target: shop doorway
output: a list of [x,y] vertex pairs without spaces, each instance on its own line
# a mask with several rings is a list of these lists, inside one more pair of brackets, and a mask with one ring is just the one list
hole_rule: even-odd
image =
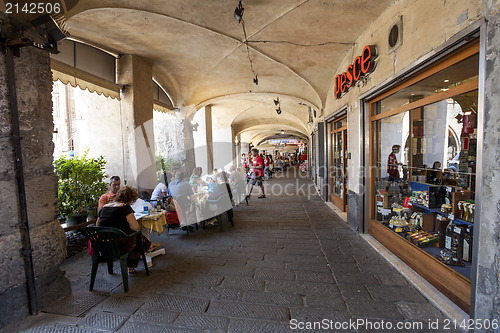
[[347,209],[346,191],[347,181],[347,115],[344,115],[330,123],[330,155],[330,201],[344,213]]

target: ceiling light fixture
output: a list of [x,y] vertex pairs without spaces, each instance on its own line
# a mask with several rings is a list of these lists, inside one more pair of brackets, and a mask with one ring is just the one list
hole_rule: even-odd
[[276,107],[277,105],[278,109],[277,107],[276,111],[279,116],[282,112],[280,105],[280,101],[278,96],[277,98],[273,100],[273,101]]
[[236,8],[234,12],[234,18],[240,23],[242,19],[244,11],[244,9],[242,5],[241,0],[239,1],[239,5]]
[[281,132],[282,136],[284,134],[284,130],[282,128]]
[[253,83],[256,85],[258,85],[258,78],[257,74],[255,74],[253,79]]
[[448,79],[445,79],[444,82],[447,83],[451,80]]

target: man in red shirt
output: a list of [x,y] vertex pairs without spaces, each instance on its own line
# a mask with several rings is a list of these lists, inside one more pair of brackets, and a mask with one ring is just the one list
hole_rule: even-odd
[[263,175],[264,165],[262,158],[258,155],[258,150],[254,147],[251,152],[252,152],[253,158],[253,163],[252,167],[253,173],[250,183],[251,185],[247,197],[249,200],[253,189],[253,186],[256,184],[261,187],[262,193],[258,198],[265,198],[264,185],[263,187],[262,179]]
[[99,198],[98,205],[98,211],[106,204],[115,201],[115,198],[116,194],[120,188],[121,183],[120,181],[120,177],[118,176],[112,176],[110,180],[110,191],[104,194]]

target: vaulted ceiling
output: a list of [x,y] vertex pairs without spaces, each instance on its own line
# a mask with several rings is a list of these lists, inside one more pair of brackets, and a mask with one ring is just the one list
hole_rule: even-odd
[[[75,38],[120,54],[138,54],[152,63],[154,79],[166,89],[178,107],[190,107],[194,112],[202,106],[211,104],[214,117],[220,117],[247,141],[277,134],[278,130],[305,135],[310,134],[308,106],[321,113],[339,64],[355,43],[357,37],[395,0],[243,0],[244,13],[242,22],[238,23],[232,15],[239,2],[235,0],[66,0],[64,4],[69,32]],[[282,113],[277,115],[273,99],[280,97]],[[254,73],[258,76],[258,86],[253,83]]]

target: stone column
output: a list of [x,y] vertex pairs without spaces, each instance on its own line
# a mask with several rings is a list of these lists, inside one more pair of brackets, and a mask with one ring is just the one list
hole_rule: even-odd
[[205,105],[205,121],[206,131],[207,153],[207,173],[209,174],[213,172],[214,166],[213,140],[212,129],[213,128],[212,123],[212,107],[211,105],[207,105],[206,107]]
[[[500,59],[498,55],[500,51],[500,16],[498,8],[494,8],[487,18],[487,30],[482,41],[485,45],[485,63],[484,75],[485,79],[484,91],[480,91],[480,98],[484,94],[484,119],[479,116],[478,120],[484,124],[484,136],[483,149],[478,148],[478,160],[482,160],[482,179],[478,178],[477,182],[481,182],[482,189],[481,193],[477,193],[482,200],[476,202],[476,208],[480,216],[480,225],[475,222],[474,231],[474,257],[477,267],[477,276],[475,288],[472,292],[472,303],[471,308],[472,318],[477,319],[500,320],[500,181],[500,165],[499,161],[500,151]],[[476,332],[488,332],[492,330],[476,330]]]
[[[52,163],[54,146],[52,140],[53,125],[51,92],[52,88],[52,77],[49,54],[33,47],[25,47],[21,49],[20,57],[14,57],[18,107],[20,123],[22,156],[23,160],[27,211],[35,280],[36,284],[36,299],[39,309],[71,291],[69,282],[59,267],[66,255],[66,236],[58,221],[57,190],[57,180]],[[28,315],[28,299],[19,223],[20,213],[14,163],[11,112],[8,102],[9,98],[8,93],[5,54],[0,52],[0,208],[0,268],[0,301],[2,312],[0,316],[0,328],[10,322]]]
[[118,62],[118,83],[123,86],[121,100],[124,142],[125,147],[126,163],[125,167],[126,173],[123,177],[127,185],[137,187],[139,191],[146,190],[152,190],[156,185],[156,175],[155,146],[153,120],[153,99],[152,76],[152,66],[144,59],[135,55],[123,55]]

